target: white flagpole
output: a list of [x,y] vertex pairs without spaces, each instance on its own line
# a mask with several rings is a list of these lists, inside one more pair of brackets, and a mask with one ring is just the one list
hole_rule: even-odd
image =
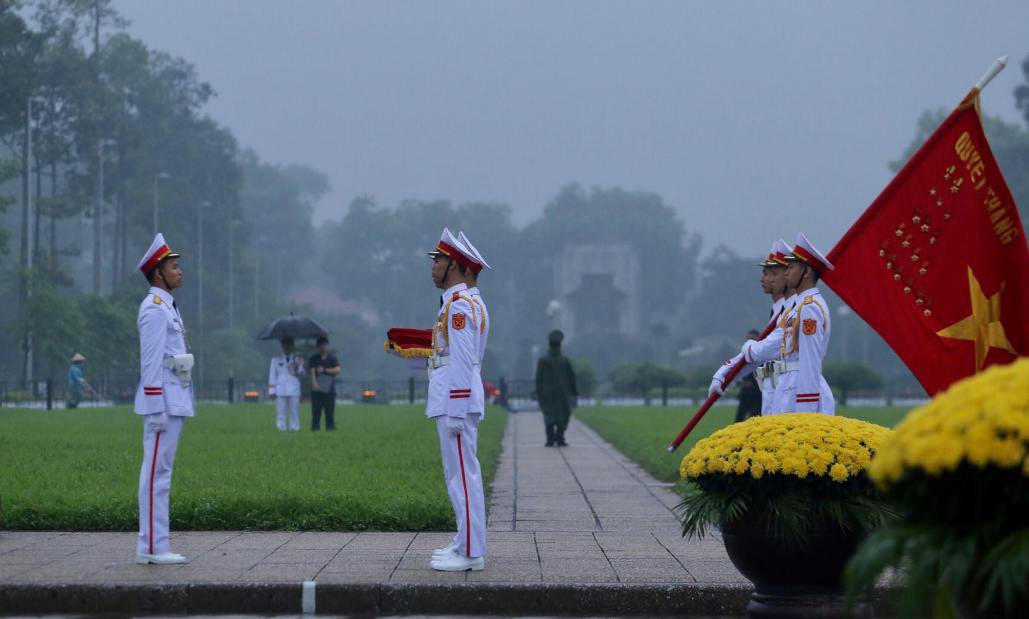
[[975,90],[981,92],[998,73],[1005,68],[1009,57],[1006,55],[997,59],[987,72],[979,80],[974,87]]

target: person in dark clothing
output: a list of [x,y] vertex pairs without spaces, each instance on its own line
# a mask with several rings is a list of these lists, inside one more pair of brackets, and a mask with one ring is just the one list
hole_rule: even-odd
[[[735,422],[741,422],[753,416],[759,416],[761,413],[762,399],[762,394],[759,386],[753,373],[750,373],[741,379],[738,397],[739,401],[735,417]],[[746,340],[757,339],[760,335],[755,329],[748,332]]]
[[556,330],[549,333],[549,352],[539,359],[535,378],[535,388],[538,402],[543,414],[546,431],[546,447],[555,446],[566,447],[565,434],[572,410],[577,404],[577,391],[575,375],[571,362],[560,352],[564,336],[561,331]]
[[335,430],[334,410],[335,406],[335,380],[341,371],[338,360],[329,350],[329,344],[327,336],[319,336],[316,341],[319,350],[310,359],[308,365],[311,374],[312,431],[319,431],[322,412],[324,411],[327,432]]

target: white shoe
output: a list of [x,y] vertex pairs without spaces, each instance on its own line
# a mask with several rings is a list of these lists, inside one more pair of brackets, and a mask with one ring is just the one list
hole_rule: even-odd
[[484,569],[485,565],[485,561],[483,557],[473,558],[467,558],[452,554],[448,557],[438,560],[431,561],[431,567],[436,570],[441,571],[457,572],[466,571],[480,571]]
[[141,564],[158,564],[162,565],[173,564],[181,564],[186,563],[186,558],[182,555],[176,553],[168,552],[159,554],[137,554],[136,559],[136,563]]
[[457,541],[452,541],[449,545],[444,548],[434,549],[432,555],[432,560],[438,560],[446,558],[451,555],[454,554],[458,547]]

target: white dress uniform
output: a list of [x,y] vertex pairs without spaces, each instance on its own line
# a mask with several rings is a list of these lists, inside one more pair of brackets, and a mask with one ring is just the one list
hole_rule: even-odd
[[[139,531],[137,546],[137,560],[141,562],[181,562],[182,558],[171,553],[169,542],[169,501],[172,473],[178,442],[185,418],[194,416],[194,397],[190,375],[192,356],[188,354],[183,321],[171,293],[160,288],[151,287],[139,307],[137,322],[140,338],[140,379],[135,398],[135,413],[153,421],[160,420],[166,424],[166,429],[156,433],[149,422],[144,424],[143,457],[138,489]],[[152,270],[161,259],[179,256],[169,250],[162,235],[158,234],[137,268],[145,274]],[[177,556],[180,560],[167,560]]]
[[268,384],[268,394],[276,396],[276,427],[281,431],[287,430],[287,418],[289,431],[299,431],[300,427],[299,414],[299,405],[301,393],[301,380],[304,375],[304,360],[302,356],[295,353],[279,354],[271,360]]
[[[755,377],[762,395],[761,415],[765,415],[771,409],[775,391],[775,383],[769,363],[746,362],[736,378],[739,379],[755,372]],[[743,353],[739,353],[725,362],[713,375],[712,381],[717,381],[725,388],[725,378],[732,367],[743,360]],[[772,320],[781,321],[782,315],[785,310],[786,299],[779,299],[773,303],[771,312]]]
[[[748,362],[762,363],[772,361],[776,388],[771,414],[794,412],[815,412],[832,415],[835,411],[835,399],[821,372],[831,333],[831,318],[825,301],[816,286],[798,293],[792,307],[779,327],[767,338],[759,342],[748,341],[741,351]],[[834,268],[801,233],[791,256],[792,260],[800,260],[820,271]]]
[[[433,355],[429,360],[430,375],[426,411],[426,416],[436,421],[443,469],[449,496],[455,513],[457,533],[451,545],[434,555],[433,568],[450,569],[437,565],[436,560],[458,559],[453,569],[482,569],[486,552],[486,512],[481,468],[477,456],[477,431],[485,412],[485,401],[481,372],[490,326],[488,311],[478,288],[468,288],[463,282],[448,289],[441,295],[442,304],[433,329]],[[435,250],[477,270],[488,267],[471,245],[462,243],[445,229],[443,238]],[[456,433],[450,427],[451,420],[460,420],[460,431]]]
[[[771,369],[771,363],[760,364],[752,362],[745,363],[739,374],[738,379],[754,373],[762,395],[761,414],[766,415],[772,410],[776,384]],[[787,266],[786,255],[791,250],[784,240],[780,239],[773,243],[769,254],[766,260],[757,265],[762,267]],[[739,353],[722,365],[712,377],[712,385],[716,381],[723,389],[725,386],[725,378],[732,367],[743,360],[743,354]],[[786,298],[782,298],[773,302],[770,313],[770,321],[776,321],[777,326],[782,322],[785,313],[792,307],[792,302]]]

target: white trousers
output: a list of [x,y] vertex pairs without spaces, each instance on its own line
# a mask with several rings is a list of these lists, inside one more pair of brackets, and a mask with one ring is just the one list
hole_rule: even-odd
[[824,377],[820,377],[819,397],[817,402],[811,402],[797,403],[796,373],[792,372],[782,376],[779,383],[774,392],[772,407],[769,411],[761,414],[768,415],[796,412],[814,412],[829,415],[835,415],[835,400],[832,391]]
[[287,414],[288,416],[288,429],[291,431],[299,431],[300,427],[299,414],[299,406],[300,396],[276,396],[276,424],[278,429],[284,431],[287,429]]
[[481,416],[471,415],[465,419],[463,432],[455,437],[447,428],[445,416],[436,418],[444,475],[450,500],[455,513],[457,528],[457,552],[460,556],[472,558],[486,557],[486,515],[482,476],[477,454],[477,430]]
[[768,415],[773,408],[775,396],[775,388],[773,379],[771,377],[767,377],[759,382],[759,386],[762,396],[761,415]]
[[184,417],[168,416],[168,429],[160,433],[151,432],[144,420],[143,459],[138,488],[139,533],[137,545],[137,554],[161,554],[170,552],[169,537],[169,500],[173,467],[179,439],[184,421]]

